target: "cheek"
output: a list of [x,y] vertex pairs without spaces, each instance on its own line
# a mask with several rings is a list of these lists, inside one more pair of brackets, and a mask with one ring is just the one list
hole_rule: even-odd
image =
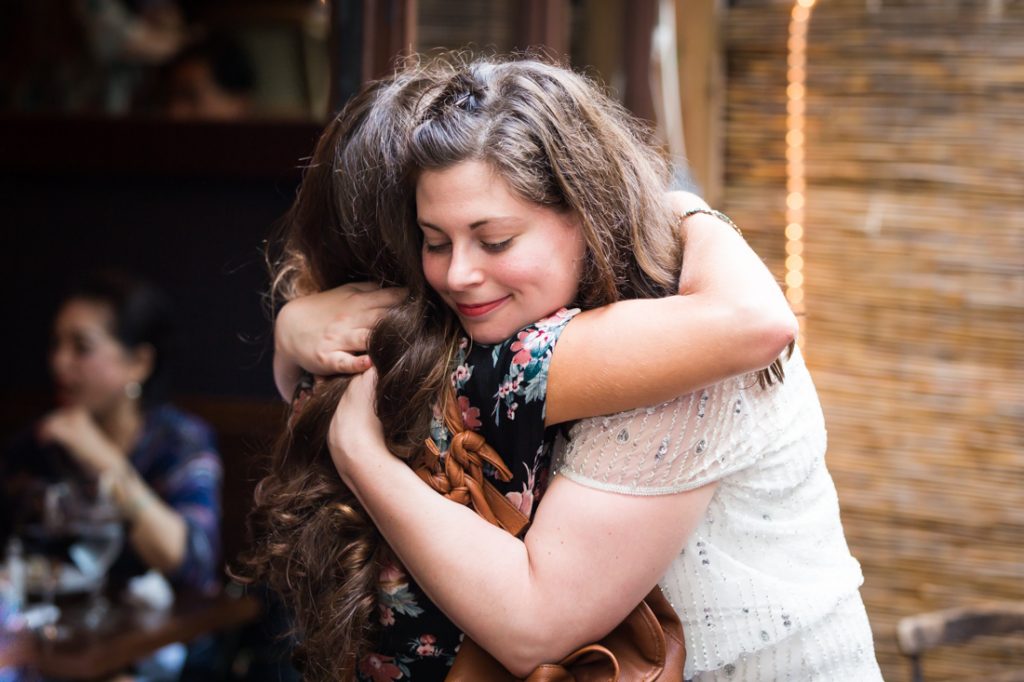
[[126,380],[126,372],[120,360],[107,353],[98,352],[83,360],[81,364],[81,378],[89,387],[99,393],[103,393],[121,389]]
[[421,259],[421,264],[424,277],[429,287],[436,292],[440,292],[444,290],[447,277],[447,266],[443,261],[436,256],[425,253]]
[[509,256],[494,262],[489,273],[492,278],[510,288],[519,289],[524,289],[532,287],[546,287],[547,282],[551,279],[551,269],[554,265],[551,258],[539,254],[531,258],[522,258],[509,253]]
[[562,296],[566,296],[570,299],[575,296],[582,275],[585,250],[582,238],[577,230],[565,230],[560,233],[557,239],[547,245],[547,257],[545,266],[542,270],[541,275],[550,287],[558,290]]

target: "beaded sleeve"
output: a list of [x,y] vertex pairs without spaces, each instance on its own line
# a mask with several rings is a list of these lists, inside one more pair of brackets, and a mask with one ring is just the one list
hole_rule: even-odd
[[753,464],[759,456],[757,449],[750,446],[751,420],[746,404],[747,390],[757,390],[756,380],[748,376],[729,380],[697,392],[678,397],[658,405],[581,421],[570,430],[567,442],[561,444],[556,453],[553,469],[557,473],[586,486],[619,493],[639,495],[669,494],[697,488]]

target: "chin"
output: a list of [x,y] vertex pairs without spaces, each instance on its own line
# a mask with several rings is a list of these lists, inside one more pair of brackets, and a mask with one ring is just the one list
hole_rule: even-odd
[[482,344],[491,345],[500,343],[511,337],[523,327],[529,324],[529,322],[520,325],[514,326],[507,324],[499,324],[491,321],[483,322],[462,321],[463,328],[474,342]]

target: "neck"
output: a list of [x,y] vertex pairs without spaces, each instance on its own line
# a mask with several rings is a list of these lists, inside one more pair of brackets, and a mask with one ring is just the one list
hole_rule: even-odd
[[128,399],[120,400],[109,412],[96,417],[99,426],[120,451],[129,455],[136,445],[142,429],[143,421],[143,413],[137,401]]

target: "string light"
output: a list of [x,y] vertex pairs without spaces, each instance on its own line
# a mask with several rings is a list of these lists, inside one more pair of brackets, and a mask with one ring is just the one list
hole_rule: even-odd
[[803,347],[806,336],[804,273],[804,247],[803,243],[806,199],[805,154],[806,68],[807,57],[806,52],[808,27],[815,0],[796,0],[792,8],[789,26],[787,65],[786,170],[787,176],[786,221],[785,235],[786,239],[785,282],[787,299],[799,317],[800,331],[798,343]]

